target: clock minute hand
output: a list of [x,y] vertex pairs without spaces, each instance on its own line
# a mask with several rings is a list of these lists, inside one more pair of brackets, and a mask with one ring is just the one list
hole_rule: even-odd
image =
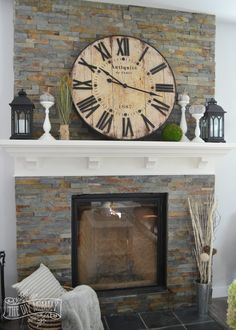
[[125,83],[121,83],[121,82],[117,80],[117,81],[110,79],[108,79],[106,80],[110,83],[114,83],[120,85],[121,85],[125,88],[128,88],[136,90],[150,95],[151,96],[162,96],[160,95],[159,95],[151,91],[152,92],[144,90],[131,86],[130,86]]
[[149,94],[151,96],[161,96],[157,94],[151,91],[152,92],[144,90],[131,86],[125,84],[126,86],[125,87],[139,91],[145,93]]
[[124,88],[128,88],[139,91],[145,93],[149,94],[151,96],[161,96],[157,94],[151,91],[152,92],[144,90],[131,86],[130,86],[125,83],[123,83],[119,80],[113,76],[107,71],[101,68],[99,69],[104,72],[107,76],[111,77],[113,79],[108,79],[106,80],[110,83],[112,83],[110,82],[115,83],[124,87]]

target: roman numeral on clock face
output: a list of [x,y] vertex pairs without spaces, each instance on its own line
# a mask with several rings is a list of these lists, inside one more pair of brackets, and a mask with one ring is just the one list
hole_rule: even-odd
[[104,111],[97,123],[96,125],[97,129],[98,127],[99,129],[104,131],[106,127],[106,133],[109,133],[111,128],[111,126],[113,119],[113,114],[108,113],[110,112]]
[[81,58],[79,62],[78,60],[78,63],[87,67],[93,72],[96,72],[94,71],[98,68],[96,66],[89,64],[82,58]]
[[125,137],[130,136],[134,136],[134,135],[131,122],[130,117],[123,117],[122,120],[122,136]]
[[166,68],[167,67],[166,63],[162,62],[164,63],[162,63],[159,65],[155,67],[150,70],[150,73],[153,75]]
[[101,55],[104,62],[107,59],[111,58],[111,55],[107,49],[103,42],[99,42],[98,45],[94,45],[94,46],[98,51]]
[[127,38],[118,38],[116,39],[117,41],[118,47],[117,56],[121,55],[122,56],[128,56],[130,55],[129,46],[129,39]]
[[145,125],[149,132],[156,127],[155,126],[144,114],[141,114],[141,116],[145,124]]
[[86,113],[85,119],[86,118],[87,118],[93,114],[100,106],[100,105],[94,96],[93,95],[77,103],[77,105],[82,113]]
[[82,82],[78,80],[74,79],[73,80],[73,89],[82,90],[92,90],[92,80],[84,81]]
[[174,88],[173,84],[156,84],[156,88],[155,86],[156,91],[161,92],[170,92],[168,93],[174,92]]
[[155,108],[157,110],[163,115],[166,116],[168,111],[169,111],[169,109],[170,107],[166,104],[165,103],[160,101],[155,98],[154,98],[151,103],[151,106]]

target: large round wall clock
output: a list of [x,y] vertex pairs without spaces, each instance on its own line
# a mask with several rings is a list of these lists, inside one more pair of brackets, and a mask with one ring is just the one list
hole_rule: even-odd
[[166,121],[174,106],[176,90],[175,79],[172,71],[167,61],[155,48],[144,41],[134,37],[117,35],[115,36],[109,36],[95,41],[82,50],[75,62],[72,71],[73,89],[72,93],[73,101],[78,112],[87,124],[100,133],[110,138],[130,140],[142,138],[153,133]]

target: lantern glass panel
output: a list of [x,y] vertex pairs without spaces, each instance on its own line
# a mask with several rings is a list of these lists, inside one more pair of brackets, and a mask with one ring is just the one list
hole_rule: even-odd
[[223,118],[220,116],[218,116],[219,128],[219,137],[223,137]]
[[30,133],[30,116],[29,112],[26,112],[25,115],[26,121],[25,119],[26,127],[26,134]]
[[204,117],[203,117],[200,122],[201,133],[201,137],[204,139],[207,138],[207,119]]
[[15,133],[19,133],[19,126],[18,128],[19,121],[18,116],[19,118],[18,114],[19,115],[17,111],[14,116],[15,126],[15,131],[14,129]]
[[210,120],[210,137],[214,137],[214,121],[215,117],[211,117]]
[[218,123],[219,125],[218,117],[214,117],[214,126],[212,127],[214,127],[213,131],[214,131],[213,137],[218,137],[219,130],[219,126]]

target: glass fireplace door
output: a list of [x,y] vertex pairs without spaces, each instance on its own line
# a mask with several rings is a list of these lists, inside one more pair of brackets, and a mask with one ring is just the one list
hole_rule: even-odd
[[90,285],[96,290],[102,290],[137,287],[156,286],[160,281],[160,261],[165,253],[165,247],[160,244],[163,239],[163,219],[164,215],[163,208],[165,198],[159,196],[155,198],[152,194],[143,194],[139,196],[127,194],[119,195],[112,194],[110,195],[92,195],[88,200],[88,195],[75,198],[77,202],[76,211],[76,219],[72,220],[76,222],[77,234],[76,245],[74,244],[76,254],[77,274],[78,283]]

